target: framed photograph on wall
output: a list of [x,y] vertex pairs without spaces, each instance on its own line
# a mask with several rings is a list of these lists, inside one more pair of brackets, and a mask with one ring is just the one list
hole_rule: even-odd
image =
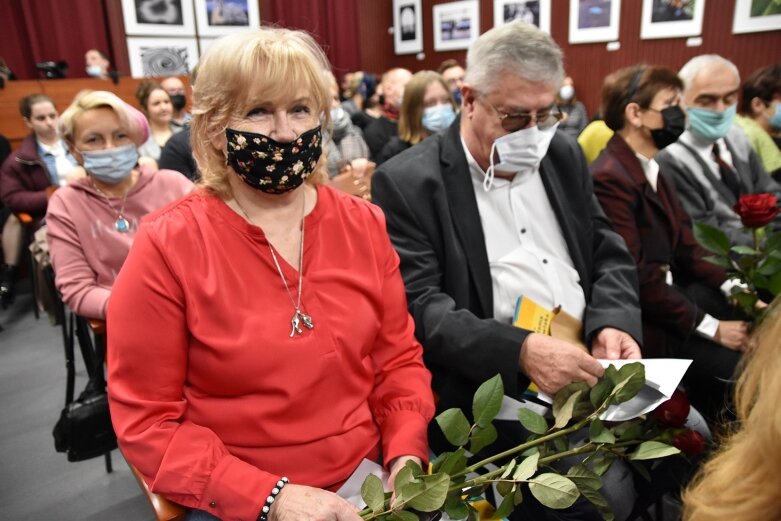
[[520,20],[531,24],[550,34],[551,6],[551,0],[494,0],[494,26],[497,27],[513,21]]
[[222,36],[239,32],[260,26],[259,7],[258,0],[194,0],[195,12],[199,36],[210,37]]
[[195,38],[178,38],[128,37],[127,43],[131,72],[131,76],[136,78],[147,77],[158,77],[187,75],[197,63],[199,58],[198,53],[198,47]]
[[422,0],[393,0],[393,7],[394,39],[394,50],[397,55],[418,53],[423,51]]
[[122,9],[126,35],[175,36],[193,36],[195,32],[195,26],[191,0],[122,0]]
[[433,5],[434,41],[434,51],[467,49],[472,42],[476,40],[480,32],[479,9],[479,0],[465,0]]
[[733,22],[733,33],[745,33],[777,30],[781,30],[781,3],[773,0],[736,0],[734,17]]
[[641,39],[655,39],[698,36],[702,33],[703,16],[705,0],[643,0],[641,19]]
[[569,29],[569,44],[617,41],[619,34],[620,0],[570,0]]

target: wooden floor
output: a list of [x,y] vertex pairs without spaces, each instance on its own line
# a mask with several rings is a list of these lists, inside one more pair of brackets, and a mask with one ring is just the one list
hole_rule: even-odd
[[[51,520],[96,521],[101,520],[152,521],[155,517],[118,450],[112,453],[114,471],[108,475],[102,457],[82,462],[69,463],[65,454],[55,452],[51,431],[64,404],[66,371],[60,329],[51,325],[46,315],[35,320],[31,306],[31,294],[21,294],[11,309],[0,310],[0,401],[0,520],[17,521],[47,521]],[[80,363],[77,349],[77,369],[76,394],[86,385],[86,373]]]

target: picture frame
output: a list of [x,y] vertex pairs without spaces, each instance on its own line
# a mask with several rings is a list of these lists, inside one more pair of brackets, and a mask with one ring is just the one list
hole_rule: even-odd
[[257,0],[193,0],[199,37],[216,37],[233,34],[260,27],[259,5]]
[[494,0],[494,27],[498,27],[505,24],[518,19],[528,22],[536,26],[546,33],[550,34],[551,13],[551,0]]
[[479,4],[478,0],[464,0],[433,5],[434,51],[458,50],[467,49],[476,40],[480,33]]
[[[195,27],[192,0],[163,0],[162,4],[159,0],[122,0],[122,10],[126,36],[193,36],[195,32]],[[161,10],[161,5],[166,8]]]
[[189,74],[199,60],[197,38],[127,37],[127,44],[132,78],[177,76]]
[[734,13],[732,33],[737,34],[777,30],[781,30],[781,6],[771,0],[736,0]]
[[640,39],[656,39],[699,36],[702,30],[705,0],[683,0],[680,5],[675,5],[669,0],[643,0],[641,16],[641,26]]
[[393,0],[394,51],[396,55],[411,54],[418,53],[423,51],[422,0]]
[[617,41],[619,36],[620,0],[570,0],[569,27],[569,43],[574,44]]

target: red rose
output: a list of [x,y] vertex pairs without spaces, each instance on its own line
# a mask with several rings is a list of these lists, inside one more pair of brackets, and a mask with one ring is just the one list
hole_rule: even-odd
[[673,438],[672,443],[673,445],[687,455],[692,456],[699,454],[705,449],[705,439],[699,432],[687,429],[687,430],[678,435]]
[[738,203],[735,205],[734,210],[740,217],[743,225],[748,228],[759,228],[772,222],[775,217],[779,212],[776,196],[768,193],[757,194],[740,196]]
[[686,394],[682,391],[676,389],[671,398],[658,406],[653,413],[654,417],[663,425],[671,427],[683,427],[689,414],[690,407],[690,403]]

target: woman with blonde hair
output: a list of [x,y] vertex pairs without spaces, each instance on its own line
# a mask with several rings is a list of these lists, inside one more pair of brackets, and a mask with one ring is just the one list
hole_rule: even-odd
[[321,129],[328,127],[331,96],[324,70],[330,68],[323,52],[308,34],[279,28],[265,28],[219,39],[202,58],[194,88],[192,131],[194,155],[203,178],[199,190],[146,220],[115,286],[108,314],[108,380],[111,414],[120,447],[153,491],[191,509],[188,519],[321,519],[361,521],[352,505],[334,493],[365,458],[385,465],[393,476],[410,460],[424,463],[428,455],[426,431],[434,409],[429,377],[407,308],[398,258],[388,238],[383,214],[377,207],[320,183],[326,178]]
[[399,113],[398,136],[394,136],[384,147],[379,157],[378,165],[421,141],[430,135],[448,128],[455,119],[457,107],[451,91],[447,84],[439,73],[432,71],[420,71],[415,73],[405,87]]
[[140,219],[147,214],[188,193],[193,184],[177,172],[138,166],[139,155],[136,146],[145,140],[149,130],[144,116],[112,93],[104,91],[87,91],[79,95],[60,117],[60,131],[73,156],[88,174],[57,190],[49,201],[46,215],[47,237],[56,284],[65,303],[76,313],[88,318],[103,319],[114,281],[126,258],[137,232]]
[[781,307],[778,297],[755,334],[753,349],[746,354],[747,363],[738,380],[735,393],[736,413],[740,428],[723,443],[722,448],[706,463],[701,472],[684,495],[684,520],[689,521],[731,521],[776,520],[781,519],[781,412],[777,402],[781,394],[781,352],[778,339],[781,335]]

